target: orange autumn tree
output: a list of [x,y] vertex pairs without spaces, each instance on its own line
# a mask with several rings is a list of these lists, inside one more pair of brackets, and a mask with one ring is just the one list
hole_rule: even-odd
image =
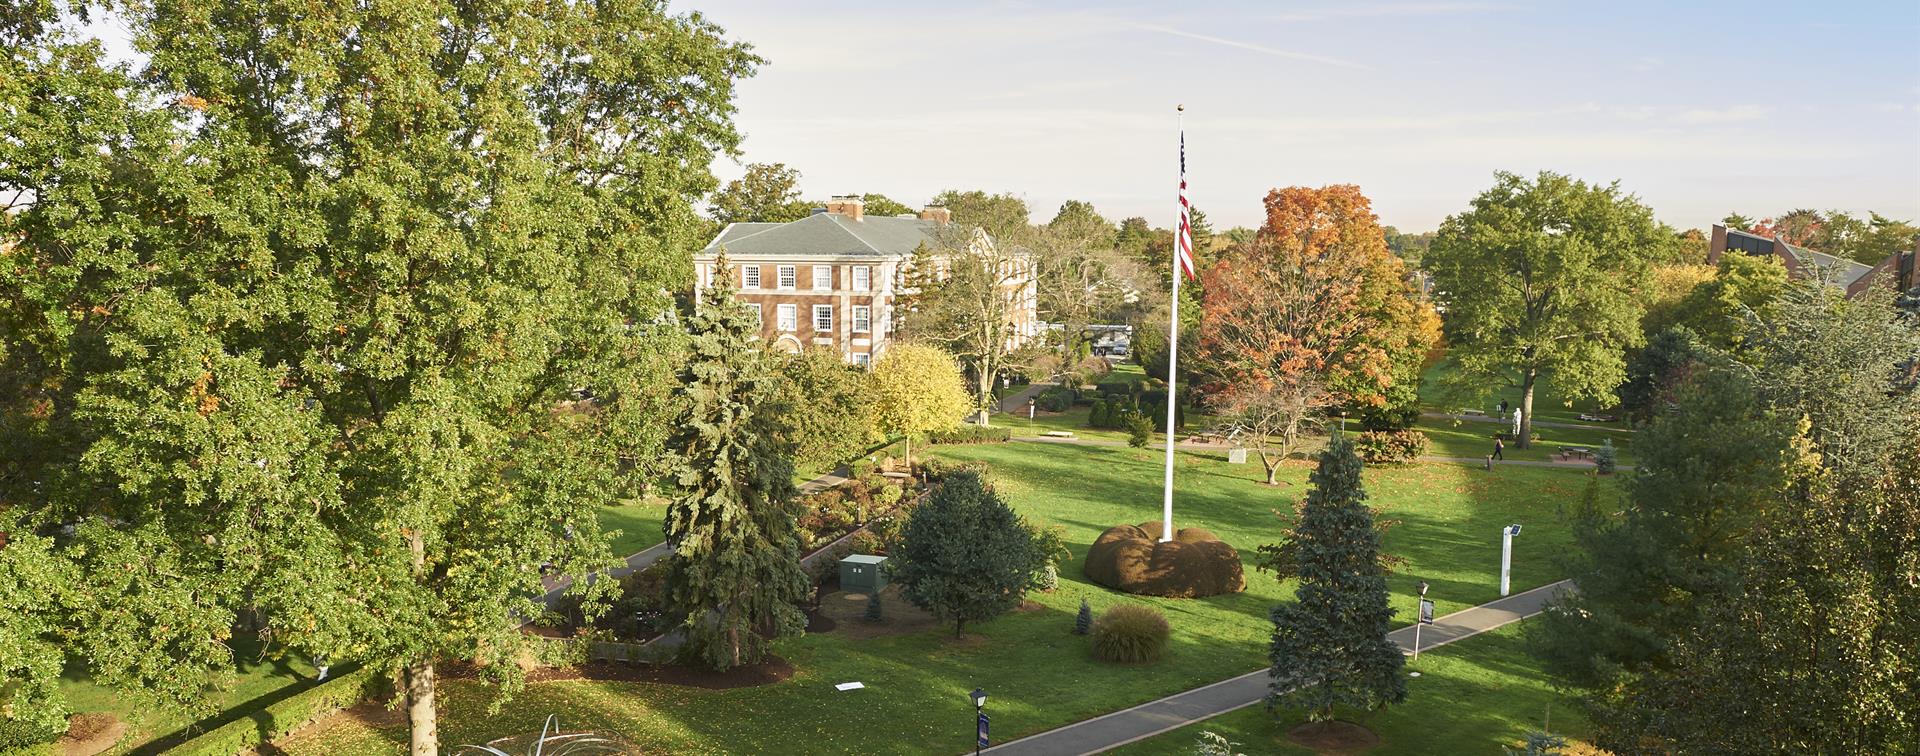
[[1260,454],[1270,484],[1274,483],[1279,462],[1292,452],[1299,438],[1329,408],[1342,405],[1373,407],[1410,402],[1422,357],[1438,338],[1438,318],[1410,283],[1403,262],[1390,253],[1369,201],[1354,184],[1319,188],[1293,187],[1271,191],[1265,201],[1267,219],[1252,240],[1229,250],[1205,273],[1199,360],[1213,403],[1235,432]]

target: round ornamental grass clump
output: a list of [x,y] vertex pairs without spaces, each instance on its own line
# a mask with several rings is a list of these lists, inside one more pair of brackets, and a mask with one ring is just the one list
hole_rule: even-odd
[[1169,623],[1159,611],[1147,606],[1123,603],[1104,612],[1093,623],[1091,629],[1092,647],[1095,657],[1105,661],[1127,663],[1142,663],[1156,661],[1164,655],[1168,647],[1170,632]]

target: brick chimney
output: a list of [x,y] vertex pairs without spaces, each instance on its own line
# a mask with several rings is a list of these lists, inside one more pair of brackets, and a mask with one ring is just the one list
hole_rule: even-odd
[[854,221],[860,221],[863,216],[863,201],[859,195],[839,195],[834,197],[825,205],[828,213],[843,215]]
[[938,225],[948,225],[952,219],[952,211],[943,205],[931,204],[924,207],[918,216],[920,220],[933,222]]

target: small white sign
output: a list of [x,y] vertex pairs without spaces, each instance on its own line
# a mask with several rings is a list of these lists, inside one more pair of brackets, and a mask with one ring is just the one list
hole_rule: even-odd
[[854,682],[850,682],[838,684],[835,686],[838,691],[846,691],[864,688],[864,683],[856,681]]

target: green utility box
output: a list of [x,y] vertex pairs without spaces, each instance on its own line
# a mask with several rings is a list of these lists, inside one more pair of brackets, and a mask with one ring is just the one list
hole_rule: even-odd
[[883,566],[888,557],[871,555],[851,555],[840,560],[839,565],[841,589],[847,592],[874,593],[885,587],[886,583]]

